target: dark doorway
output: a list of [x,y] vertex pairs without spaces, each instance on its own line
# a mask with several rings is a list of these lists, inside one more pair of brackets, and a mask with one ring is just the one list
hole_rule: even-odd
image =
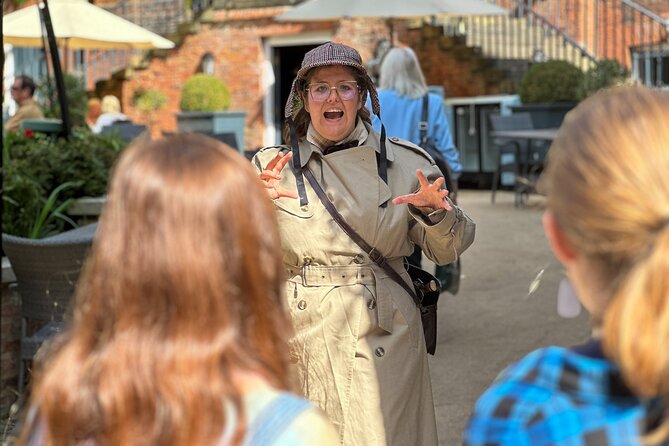
[[283,124],[284,108],[288,98],[293,81],[302,62],[305,53],[321,44],[312,44],[310,45],[286,46],[274,47],[273,56],[273,64],[275,76],[274,97],[274,122],[278,137],[276,141],[281,141],[280,136]]

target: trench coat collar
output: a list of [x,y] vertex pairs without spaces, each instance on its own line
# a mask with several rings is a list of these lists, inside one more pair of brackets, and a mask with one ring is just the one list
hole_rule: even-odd
[[[312,155],[317,154],[323,156],[320,148],[305,139],[299,144],[301,167],[307,165]],[[372,129],[372,128],[368,123],[364,122],[363,123],[368,132],[368,138],[360,145],[368,145],[373,146],[378,153],[380,153],[380,135]],[[394,149],[388,138],[386,138],[386,143],[387,159],[390,163],[394,161]],[[354,148],[350,150],[356,150]]]

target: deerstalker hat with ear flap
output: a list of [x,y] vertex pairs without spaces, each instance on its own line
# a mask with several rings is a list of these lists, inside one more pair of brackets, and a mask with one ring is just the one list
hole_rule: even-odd
[[300,95],[298,88],[306,81],[306,77],[309,71],[314,68],[326,66],[347,66],[356,70],[364,79],[366,85],[361,85],[362,93],[362,101],[365,102],[367,94],[369,91],[373,114],[380,115],[380,106],[377,92],[373,82],[362,64],[362,59],[358,51],[351,47],[338,43],[328,42],[307,52],[304,57],[300,68],[292,85],[290,94],[285,107],[284,114],[286,118],[291,117],[295,111],[302,107]]
[[[291,163],[295,176],[300,206],[308,205],[308,200],[304,183],[297,135],[292,115],[303,108],[302,99],[299,91],[306,83],[308,72],[314,68],[329,66],[347,66],[355,70],[364,80],[364,85],[360,85],[363,104],[369,92],[373,113],[380,117],[380,105],[377,90],[362,63],[362,59],[358,51],[353,48],[343,44],[331,42],[327,42],[307,52],[304,57],[300,68],[292,85],[290,93],[285,107],[284,114],[290,129],[290,133],[292,157]],[[378,167],[379,177],[387,184],[387,159],[385,127],[381,123],[380,152]],[[381,207],[385,207],[388,203],[383,203]]]

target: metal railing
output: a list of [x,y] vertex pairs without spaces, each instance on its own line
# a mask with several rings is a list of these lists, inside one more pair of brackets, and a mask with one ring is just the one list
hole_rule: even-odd
[[[189,16],[186,10],[186,0],[122,0],[109,7],[104,7],[109,11],[151,31],[161,35],[167,35],[176,33],[179,26],[187,21]],[[84,74],[88,88],[93,88],[98,80],[107,79],[114,73],[128,66],[133,56],[142,53],[142,50],[130,50],[120,49],[118,50],[89,50],[86,55],[87,68]]]
[[655,85],[669,85],[669,20],[632,0],[485,0],[509,10],[508,16],[459,18],[447,19],[444,24],[446,34],[466,36],[468,45],[480,46],[485,55],[496,58],[535,60],[545,58],[566,60],[586,70],[594,61],[602,59],[614,59],[631,70],[636,79]]
[[185,23],[189,18],[186,9],[186,4],[185,0],[120,0],[113,6],[106,9],[113,13],[122,17],[134,23],[158,34],[165,35],[176,33],[180,24]]

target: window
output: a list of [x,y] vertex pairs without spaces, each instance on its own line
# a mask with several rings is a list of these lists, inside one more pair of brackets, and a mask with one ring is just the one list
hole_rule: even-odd
[[206,74],[213,75],[214,75],[215,67],[215,63],[214,56],[210,53],[206,53],[203,57],[201,63],[201,71]]

